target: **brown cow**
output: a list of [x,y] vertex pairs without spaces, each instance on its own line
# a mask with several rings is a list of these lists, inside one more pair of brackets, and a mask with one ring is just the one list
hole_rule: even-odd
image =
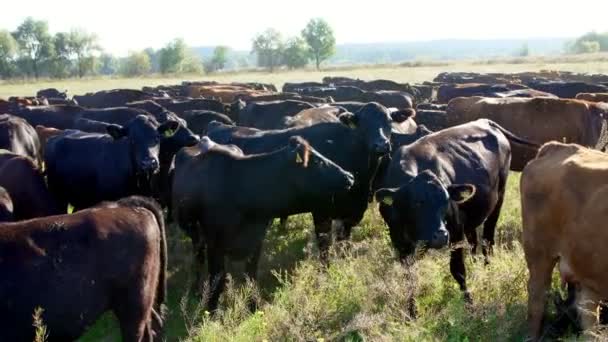
[[542,337],[542,323],[546,298],[546,293],[550,286],[553,269],[558,261],[562,281],[577,287],[577,303],[580,309],[582,328],[589,328],[596,320],[598,300],[608,298],[608,264],[604,248],[608,242],[608,231],[602,227],[608,219],[608,187],[605,182],[608,177],[608,155],[579,145],[550,142],[541,148],[536,158],[525,167],[521,179],[521,190],[523,229],[523,244],[530,275],[528,285],[528,314],[529,332],[534,341]]
[[589,101],[592,102],[608,102],[608,93],[580,93],[576,95],[576,99]]
[[138,197],[129,197],[114,203],[107,203],[69,215],[54,216],[20,222],[0,224],[0,323],[0,341],[33,341],[35,329],[32,325],[32,315],[37,307],[43,308],[42,319],[48,330],[50,341],[72,341],[78,339],[105,311],[113,311],[119,322],[123,342],[151,341],[162,326],[162,307],[166,294],[166,272],[167,258],[165,232],[162,211],[158,205],[150,200]]
[[61,208],[58,202],[48,189],[41,169],[29,158],[17,155],[3,149],[0,154],[0,186],[5,188],[9,194],[14,205],[14,216],[15,220],[22,220],[58,214],[65,213],[67,208]]
[[[580,144],[586,146],[595,147],[599,140],[605,115],[608,111],[608,105],[570,99],[536,98],[489,98],[473,97],[471,98],[456,98],[448,104],[447,115],[448,125],[452,126],[483,118],[488,118],[517,135],[531,141],[541,144],[551,141],[557,141]],[[532,160],[536,154],[535,150],[514,145],[511,170],[521,171],[528,161]]]

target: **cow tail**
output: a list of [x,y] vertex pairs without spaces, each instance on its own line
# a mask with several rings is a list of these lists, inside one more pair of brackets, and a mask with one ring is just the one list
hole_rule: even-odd
[[162,208],[157,202],[150,198],[135,196],[134,196],[118,200],[119,205],[130,207],[142,207],[150,211],[154,216],[158,224],[160,236],[160,266],[158,283],[155,298],[155,303],[154,308],[157,314],[160,316],[161,324],[164,316],[164,305],[167,295],[167,271],[168,257],[165,224]]
[[498,130],[505,135],[510,142],[525,146],[531,147],[537,149],[538,149],[542,146],[541,145],[537,143],[531,141],[520,137],[509,131],[501,126],[495,122],[490,120],[487,120],[490,126]]

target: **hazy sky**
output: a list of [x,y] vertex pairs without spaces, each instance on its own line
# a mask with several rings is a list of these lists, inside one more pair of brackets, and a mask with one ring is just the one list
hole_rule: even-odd
[[227,45],[239,49],[249,49],[254,35],[268,27],[274,27],[288,35],[298,34],[311,17],[323,17],[333,26],[338,43],[388,42],[453,38],[478,39],[543,37],[573,37],[592,30],[608,32],[608,0],[512,0],[506,1],[484,0],[383,0],[356,1],[320,0],[289,1],[285,0],[181,0],[159,1],[123,0],[1,0],[0,28],[13,30],[26,16],[48,20],[51,32],[67,30],[73,27],[80,27],[98,34],[103,47],[110,52],[122,55],[129,51],[150,47],[158,48],[175,37],[183,37],[189,45]]

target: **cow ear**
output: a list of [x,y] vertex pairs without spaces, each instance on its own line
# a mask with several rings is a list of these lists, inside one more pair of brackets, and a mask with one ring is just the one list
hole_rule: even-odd
[[471,199],[475,195],[476,189],[475,185],[470,184],[456,184],[450,185],[447,189],[450,199],[454,201],[458,204],[464,203]]
[[379,190],[375,193],[375,197],[377,202],[388,206],[392,206],[394,202],[394,199],[396,195],[397,189],[391,189],[385,188]]
[[110,124],[106,127],[107,133],[111,136],[116,140],[120,139],[128,134],[127,130],[123,127],[119,125],[114,124]]
[[339,116],[339,120],[345,125],[351,128],[356,128],[358,123],[358,119],[356,115],[352,113],[348,112],[344,113]]
[[290,138],[289,143],[290,148],[293,155],[294,160],[296,164],[306,167],[308,166],[309,150],[308,146],[303,139],[297,136],[293,136],[295,137]]
[[171,120],[166,122],[160,126],[157,129],[160,134],[165,137],[169,137],[173,136],[179,127],[179,123],[176,121]]
[[408,108],[409,109],[404,109],[395,111],[391,113],[391,117],[394,122],[401,123],[405,121],[410,118],[414,117],[416,113],[414,109]]

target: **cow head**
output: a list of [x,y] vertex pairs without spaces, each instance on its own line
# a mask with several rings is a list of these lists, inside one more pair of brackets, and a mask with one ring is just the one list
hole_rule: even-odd
[[286,157],[286,161],[289,165],[288,169],[290,169],[289,175],[298,191],[304,194],[318,194],[318,191],[328,192],[332,193],[347,190],[354,184],[354,177],[349,173],[333,162],[322,155],[309,145],[307,141],[298,136],[290,137],[289,144],[285,150]]
[[[171,120],[158,127],[162,137],[160,143],[160,156],[161,168],[164,163],[170,163],[173,157],[182,147],[193,146],[199,142],[199,137],[196,135],[181,122]],[[161,129],[164,125],[167,126]]]
[[[392,129],[391,125],[392,119],[387,108],[377,103],[373,102],[367,104],[355,113],[345,113],[340,115],[339,118],[342,123],[358,131],[365,141],[370,151],[378,156],[383,156],[391,152],[390,138]],[[402,120],[402,117],[395,115],[395,121]]]
[[159,165],[159,150],[161,137],[174,134],[173,133],[178,127],[178,123],[174,121],[169,121],[159,126],[156,121],[145,115],[139,115],[129,122],[123,127],[116,125],[107,125],[107,131],[115,140],[128,139],[132,160],[134,165],[135,171],[138,175],[150,176],[158,171]]
[[471,184],[455,184],[445,187],[435,174],[429,171],[423,171],[406,184],[398,188],[388,189],[390,188],[381,189],[376,192],[376,199],[380,204],[380,212],[391,230],[392,234],[398,234],[397,238],[392,236],[393,240],[397,239],[413,245],[419,241],[431,248],[440,248],[446,246],[449,241],[449,235],[445,220],[457,218],[456,206],[467,201],[475,195],[475,186]]

